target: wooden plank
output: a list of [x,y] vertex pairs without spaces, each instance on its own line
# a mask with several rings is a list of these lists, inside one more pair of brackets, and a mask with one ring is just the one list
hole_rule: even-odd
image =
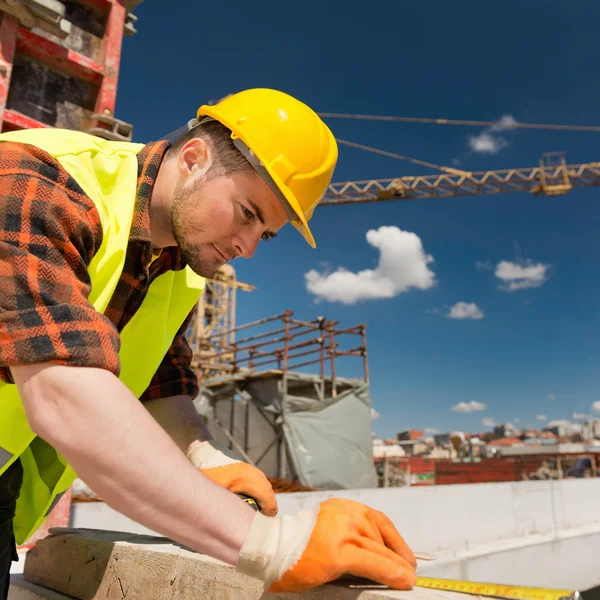
[[265,594],[259,581],[238,573],[231,566],[178,545],[165,538],[91,529],[52,529],[50,536],[39,541],[27,555],[25,562],[24,579],[33,584],[82,600],[165,600],[175,598],[180,600],[365,600],[403,599],[408,600],[475,600],[473,596],[420,588],[409,591],[391,591],[380,586],[358,587],[347,582],[325,585],[302,594]]
[[73,600],[64,595],[31,583],[24,580],[23,575],[11,575],[8,600]]
[[40,541],[27,555],[24,568],[24,577],[27,581],[82,600],[110,599],[147,600],[213,598],[251,600],[260,598],[261,586],[260,582],[239,574],[231,567],[212,558],[195,553],[169,541],[165,538],[96,530],[53,529],[50,536]]

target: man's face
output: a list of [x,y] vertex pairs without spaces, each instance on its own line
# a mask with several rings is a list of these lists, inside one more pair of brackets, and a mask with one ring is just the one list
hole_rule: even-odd
[[260,240],[275,237],[276,232],[289,220],[285,210],[269,186],[256,174],[245,175],[235,174],[210,178],[205,177],[188,181],[174,190],[172,203],[171,222],[173,236],[186,262],[194,272],[205,277],[212,277],[222,265],[238,256],[249,258],[253,255]]

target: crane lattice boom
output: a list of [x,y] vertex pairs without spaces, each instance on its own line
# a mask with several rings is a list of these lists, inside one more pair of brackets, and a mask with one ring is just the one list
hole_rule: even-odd
[[471,173],[459,171],[429,176],[411,176],[389,179],[344,182],[331,184],[320,205],[351,204],[390,200],[405,200],[439,198],[515,192],[530,192],[534,194],[557,195],[566,194],[573,188],[600,186],[600,162],[574,165],[567,165],[561,154],[557,164],[550,164],[560,153],[548,153],[543,156],[539,166],[530,168],[475,172]]

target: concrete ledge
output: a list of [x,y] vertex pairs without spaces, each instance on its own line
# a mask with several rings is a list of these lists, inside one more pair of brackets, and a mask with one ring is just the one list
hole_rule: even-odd
[[472,600],[476,597],[462,594],[419,588],[409,591],[396,591],[356,580],[339,581],[301,594],[268,594],[263,592],[261,582],[240,574],[231,566],[173,543],[166,538],[109,531],[91,530],[53,529],[49,537],[39,541],[27,555],[23,578],[15,574],[11,580],[10,600],[65,600],[69,598],[84,600],[116,599],[139,600],[165,600],[175,598],[179,600],[287,600],[371,600],[394,599],[417,600]]

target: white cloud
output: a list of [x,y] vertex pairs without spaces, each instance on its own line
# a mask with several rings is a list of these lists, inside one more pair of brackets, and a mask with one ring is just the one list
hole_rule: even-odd
[[476,136],[469,136],[469,146],[475,153],[496,154],[501,150],[509,145],[508,141],[503,136],[493,135],[490,133],[485,131]]
[[600,401],[597,401],[592,404],[592,411],[596,413],[596,414],[600,414]]
[[434,428],[425,428],[424,431],[425,434],[431,434],[429,435],[438,434],[441,432],[438,429]]
[[553,400],[556,399],[556,395],[552,393],[549,393],[547,396],[547,397],[549,400]]
[[479,270],[493,269],[493,264],[488,260],[484,261],[476,261],[476,268]]
[[478,136],[469,136],[468,141],[470,149],[477,153],[492,154],[496,154],[501,150],[509,145],[507,139],[499,133],[513,128],[517,123],[516,119],[510,115],[503,115],[498,124],[484,129]]
[[366,235],[366,239],[369,244],[380,251],[379,264],[375,269],[368,269],[355,273],[340,267],[334,272],[330,273],[311,270],[305,274],[307,290],[319,298],[334,302],[340,302],[344,304],[353,304],[361,300],[391,298],[414,288],[423,290],[431,288],[436,284],[435,275],[427,266],[434,261],[433,257],[425,253],[421,240],[415,233],[404,231],[395,226],[383,226],[376,230],[369,230]]
[[496,265],[495,276],[504,283],[499,288],[505,291],[514,291],[522,289],[539,287],[546,282],[549,265],[541,263],[535,263],[530,260],[524,260],[515,262],[505,261],[501,261]]
[[461,402],[452,407],[451,411],[463,413],[468,413],[485,410],[486,405],[476,401],[472,401],[468,403]]
[[494,419],[489,417],[486,417],[482,419],[482,424],[483,426],[488,428],[492,428],[496,426],[496,423]]
[[459,302],[452,306],[447,316],[452,319],[469,319],[478,320],[484,318],[484,314],[480,308],[475,303]]
[[546,415],[541,414],[539,414],[535,416],[538,421],[546,421],[547,419]]
[[381,416],[375,409],[371,407],[371,416],[372,420],[376,420],[377,419]]
[[573,413],[571,416],[573,420],[578,421],[584,421],[590,418],[590,415],[588,415],[584,413]]

